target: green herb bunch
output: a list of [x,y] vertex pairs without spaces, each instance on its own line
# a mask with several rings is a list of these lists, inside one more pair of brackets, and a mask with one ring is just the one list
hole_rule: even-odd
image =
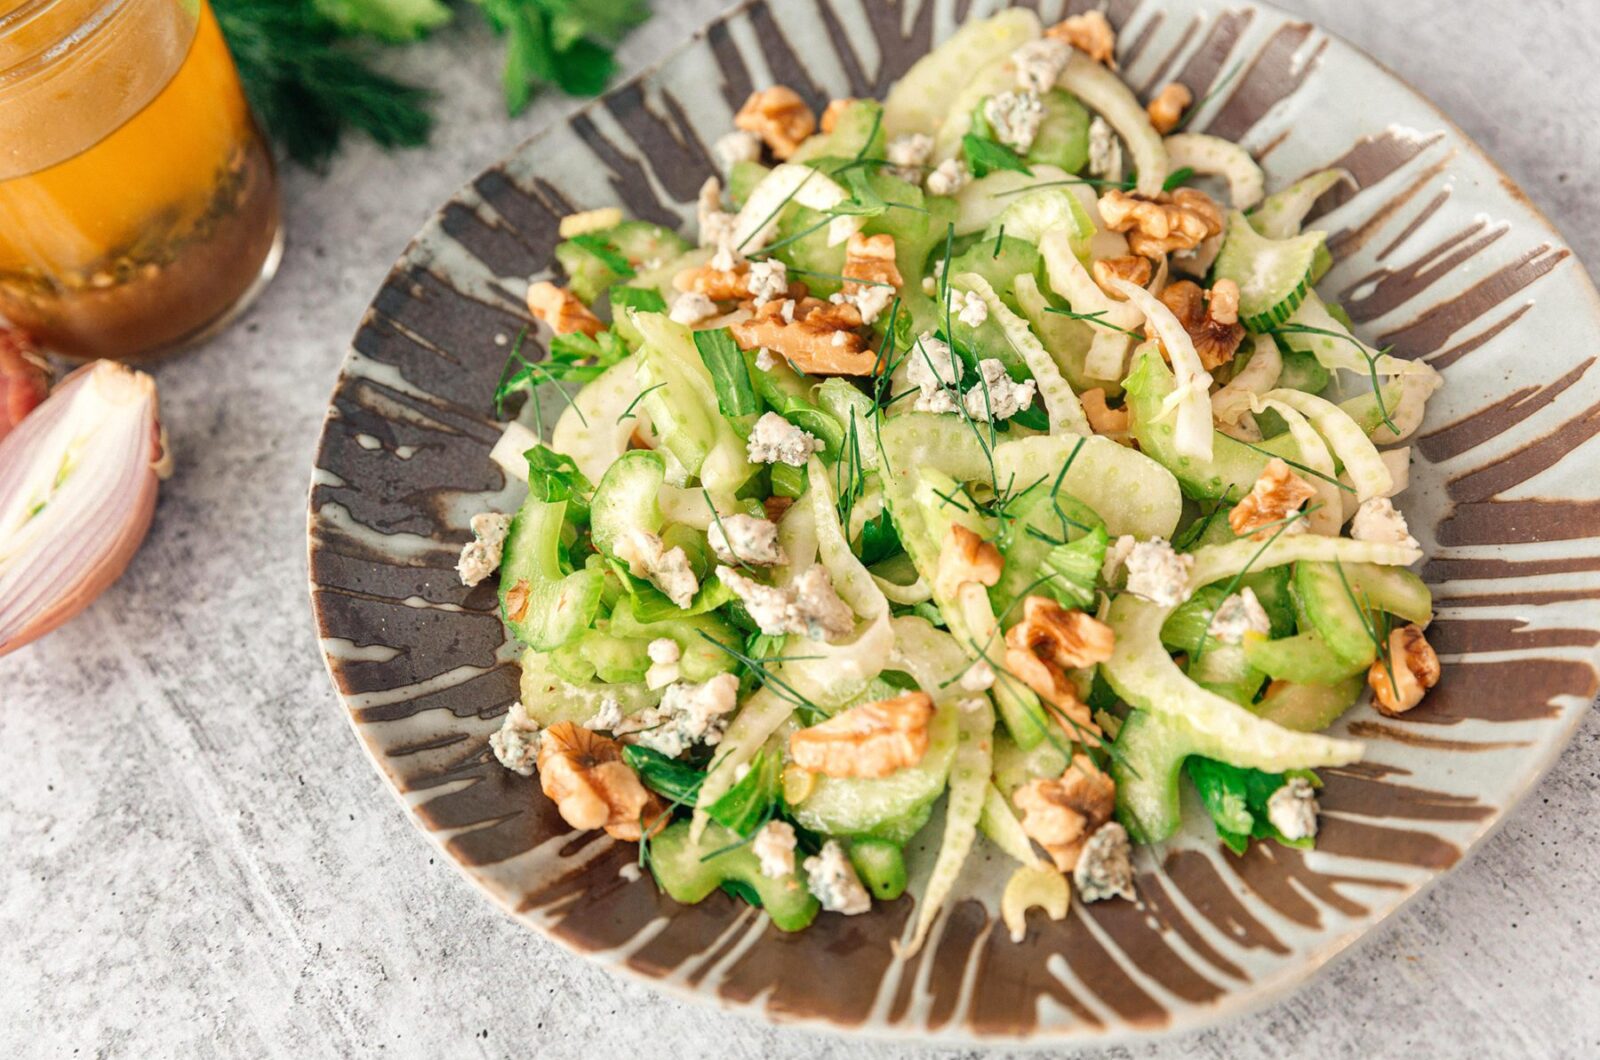
[[[416,41],[455,18],[455,10],[443,0],[212,0],[251,105],[269,133],[297,163],[320,169],[338,149],[345,132],[360,131],[385,148],[416,146],[426,142],[432,127],[429,90],[400,81],[374,68],[362,40],[394,45]],[[470,0],[507,44],[503,81],[507,110],[514,116],[524,110],[539,89],[550,85],[575,96],[601,92],[616,69],[611,50],[627,32],[649,17],[648,0]]]

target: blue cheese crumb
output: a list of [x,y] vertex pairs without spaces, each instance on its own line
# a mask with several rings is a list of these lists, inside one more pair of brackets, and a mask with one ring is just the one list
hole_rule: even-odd
[[820,853],[805,860],[803,866],[807,874],[809,889],[825,910],[852,916],[868,912],[871,905],[870,897],[838,840],[831,839],[825,842]]
[[770,411],[757,420],[747,440],[747,455],[752,463],[768,464],[781,463],[796,467],[804,466],[811,455],[824,447],[815,436],[795,426],[778,414]]
[[1073,877],[1083,902],[1095,902],[1117,896],[1132,900],[1136,897],[1131,862],[1131,844],[1127,833],[1123,826],[1113,821],[1103,825],[1092,834],[1085,844],[1073,872]]
[[758,858],[762,875],[774,879],[789,877],[795,872],[796,835],[792,825],[783,821],[770,821],[756,833],[752,843],[752,850]]
[[1312,838],[1317,834],[1319,806],[1313,786],[1303,777],[1290,777],[1282,786],[1272,793],[1267,802],[1268,821],[1288,840],[1292,841]]

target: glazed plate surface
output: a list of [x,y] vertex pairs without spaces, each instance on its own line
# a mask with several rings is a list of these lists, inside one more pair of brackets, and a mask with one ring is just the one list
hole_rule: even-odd
[[[891,947],[910,922],[909,897],[854,919],[828,915],[791,937],[719,892],[692,908],[659,896],[633,845],[569,831],[534,782],[501,769],[486,742],[518,694],[518,665],[496,612],[493,583],[465,590],[453,570],[471,515],[518,502],[487,453],[499,434],[491,399],[509,338],[531,323],[522,299],[529,278],[549,274],[561,215],[606,204],[669,226],[692,218],[697,188],[715,168],[709,149],[753,87],[787,83],[819,110],[833,96],[875,96],[963,20],[997,6],[953,0],[757,0],[716,21],[662,63],[514,151],[447,202],[394,267],[355,336],[333,396],[310,492],[310,571],[316,620],[331,675],[359,738],[420,826],[481,890],[525,923],[604,964],[685,994],[769,1016],[879,1035],[968,1039],[1118,1036],[1197,1025],[1251,1005],[1301,980],[1465,856],[1549,766],[1600,686],[1600,475],[1600,368],[1595,368],[1600,302],[1581,265],[1515,186],[1448,120],[1394,76],[1338,39],[1262,5],[1194,0],[1110,0],[1124,75],[1144,97],[1174,78],[1207,100],[1190,128],[1242,141],[1264,164],[1272,191],[1314,170],[1343,166],[1356,180],[1319,203],[1313,225],[1328,231],[1337,266],[1321,286],[1344,304],[1366,339],[1434,365],[1446,378],[1413,445],[1413,483],[1402,504],[1422,545],[1439,615],[1428,633],[1445,664],[1442,684],[1401,721],[1358,706],[1336,728],[1368,747],[1361,765],[1326,771],[1322,830],[1314,853],[1257,843],[1242,859],[1219,847],[1202,812],[1171,842],[1139,853],[1138,901],[1077,905],[1060,924],[1032,915],[1027,941],[1014,947],[993,914],[1008,869],[1001,856],[974,856],[955,902],[917,958],[901,963]],[[1040,3],[1046,23],[1087,4]]]

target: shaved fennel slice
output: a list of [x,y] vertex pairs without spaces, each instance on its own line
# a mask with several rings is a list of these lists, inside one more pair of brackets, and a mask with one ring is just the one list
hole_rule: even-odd
[[1180,133],[1166,137],[1164,143],[1170,167],[1174,170],[1188,168],[1201,175],[1222,177],[1228,182],[1232,208],[1246,211],[1260,202],[1264,193],[1265,179],[1264,173],[1247,150],[1238,144],[1215,136],[1193,133]]
[[1066,301],[1075,313],[1094,315],[1085,321],[1095,332],[1084,366],[1085,375],[1098,379],[1121,379],[1132,340],[1125,332],[1141,323],[1142,315],[1136,306],[1110,299],[1096,283],[1072,248],[1070,236],[1063,229],[1044,233],[1040,240],[1039,248],[1046,264],[1046,276],[1052,290]]
[[1286,406],[1303,414],[1341,461],[1355,488],[1360,501],[1387,494],[1393,484],[1392,477],[1371,439],[1345,410],[1325,399],[1296,390],[1281,388],[1266,393],[1263,400],[1278,406]]
[[974,708],[958,710],[959,742],[951,769],[945,815],[945,829],[932,871],[918,903],[916,923],[909,942],[899,955],[909,957],[920,949],[934,920],[951,893],[972,847],[990,783],[992,767],[992,740],[995,721],[994,710],[986,696],[978,696]]
[[[1306,218],[1318,198],[1342,182],[1354,183],[1354,177],[1346,170],[1334,169],[1313,174],[1265,199],[1257,210],[1248,217],[1252,227],[1265,238],[1286,239],[1299,234]],[[1236,208],[1247,209],[1235,202]]]
[[808,489],[812,518],[816,529],[820,561],[827,570],[835,590],[857,615],[869,620],[888,613],[887,601],[866,568],[853,553],[839,521],[831,482],[820,459],[813,454],[808,461]]
[[970,181],[959,189],[955,197],[957,214],[953,223],[956,236],[985,231],[1024,191],[1037,185],[1059,186],[1058,182],[1073,179],[1066,171],[1054,166],[1040,164],[1028,166],[1032,175],[1010,170],[1000,170]]
[[900,616],[891,621],[895,640],[890,666],[910,675],[926,693],[938,701],[958,698],[963,694],[956,681],[972,665],[968,654],[954,636],[936,628],[925,619],[917,616]]
[[1167,306],[1143,288],[1118,278],[1111,278],[1111,284],[1145,315],[1146,322],[1157,334],[1173,366],[1176,389],[1168,400],[1176,407],[1177,415],[1174,445],[1178,455],[1201,460],[1211,460],[1213,432],[1209,389],[1213,379],[1204,368],[1188,333]]
[[1016,870],[1008,881],[1001,899],[1001,918],[1013,943],[1020,943],[1026,938],[1026,913],[1031,908],[1042,908],[1051,920],[1059,921],[1065,917],[1070,906],[1071,892],[1066,876],[1053,868],[1042,864],[1024,866]]
[[993,59],[975,72],[952,101],[944,119],[935,135],[929,164],[936,164],[958,156],[963,148],[963,137],[971,131],[973,113],[986,97],[1002,93],[1015,87],[1017,74],[1008,54]]
[[[582,473],[592,482],[598,483],[612,463],[626,451],[638,420],[621,418],[630,406],[637,406],[640,387],[637,375],[637,357],[630,356],[617,363],[579,390],[560,416],[552,433],[551,448],[572,458]],[[490,456],[508,472],[523,482],[527,480],[527,468],[521,454],[542,440],[529,431],[525,434],[534,440],[525,446],[522,433],[509,441],[513,427],[508,425],[507,432]],[[512,469],[515,462],[521,462],[520,470]],[[509,451],[510,447],[519,446],[514,453]],[[502,452],[502,444],[509,450]]]
[[1282,355],[1276,343],[1270,335],[1254,335],[1251,355],[1245,366],[1234,375],[1230,382],[1214,393],[1211,398],[1213,418],[1225,432],[1241,426],[1246,415],[1251,411],[1254,399],[1275,386],[1282,371]]
[[[531,429],[519,422],[513,421],[506,424],[502,434],[491,450],[489,458],[503,470],[508,478],[526,483],[528,479],[528,464],[524,453],[541,443],[540,437]],[[586,476],[585,461],[592,465],[599,462],[594,452],[586,452],[584,460],[574,459]],[[607,456],[601,473],[616,458]]]
[[953,279],[957,286],[977,293],[987,305],[990,317],[996,320],[1009,343],[1023,359],[1032,374],[1045,403],[1052,434],[1067,433],[1086,436],[1092,433],[1086,416],[1076,394],[1064,378],[1056,364],[1030,329],[1026,321],[1016,315],[999,297],[987,280],[975,273],[965,273]]
[[996,59],[1008,56],[1019,46],[1042,35],[1042,28],[1036,14],[1021,8],[1009,8],[988,19],[970,21],[910,67],[890,89],[884,102],[883,129],[889,139],[918,132],[932,137],[949,114],[951,106],[972,74]]
[[[848,198],[847,192],[834,180],[819,170],[795,163],[784,163],[778,165],[758,183],[737,215],[734,237],[735,247],[747,253],[760,249],[771,239],[777,228],[779,215],[786,204],[792,202],[822,212],[829,211]],[[860,215],[842,215],[833,218],[828,227],[829,245],[843,243],[865,223]]]
[[795,503],[787,510],[779,521],[779,543],[788,562],[774,569],[774,583],[781,587],[789,585],[797,576],[816,562],[819,547],[818,536],[812,506],[808,504]]
[[1248,539],[1196,549],[1188,583],[1190,592],[1246,570],[1264,570],[1300,561],[1358,563],[1403,567],[1411,565],[1423,556],[1420,549],[1394,544],[1301,534],[1279,536],[1264,547],[1260,543]]
[[716,748],[714,761],[699,788],[691,823],[691,836],[697,843],[709,820],[706,809],[736,784],[739,767],[750,762],[771,736],[790,716],[795,708],[793,703],[780,697],[772,689],[763,688],[757,690],[741,705]]
[[1090,109],[1099,113],[1127,145],[1137,176],[1137,192],[1145,197],[1154,198],[1162,192],[1169,172],[1169,159],[1162,138],[1151,123],[1148,114],[1133,92],[1117,74],[1075,49],[1058,81],[1059,86],[1073,93]]
[[994,449],[996,476],[1001,480],[1025,484],[1044,479],[1051,483],[1061,474],[1061,490],[1093,509],[1106,524],[1108,534],[1169,538],[1182,516],[1182,494],[1177,480],[1165,466],[1140,452],[1121,445],[1107,437],[1037,436],[1003,443]]
[[1377,351],[1354,336],[1339,320],[1332,316],[1314,290],[1308,290],[1302,303],[1286,321],[1287,326],[1279,332],[1291,349],[1312,354],[1325,368],[1348,370],[1366,378],[1374,373],[1381,376],[1424,374],[1434,370],[1423,361],[1410,361]]
[[874,572],[872,578],[884,595],[891,603],[899,605],[913,605],[931,600],[932,592],[925,579],[919,576],[916,581],[909,584],[903,584],[892,581]]
[[1043,866],[1043,861],[1036,853],[1029,838],[1005,796],[991,780],[985,793],[982,815],[979,822],[979,829],[1006,854],[1024,866]]
[[1309,531],[1327,536],[1338,536],[1344,521],[1344,491],[1336,484],[1334,459],[1326,443],[1300,411],[1292,406],[1270,397],[1258,401],[1256,409],[1272,408],[1282,416],[1300,451],[1299,462],[1316,474],[1305,477],[1308,483],[1316,492],[1306,518]]

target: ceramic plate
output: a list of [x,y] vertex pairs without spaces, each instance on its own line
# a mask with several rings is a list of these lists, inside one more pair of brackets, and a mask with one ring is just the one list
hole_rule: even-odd
[[[674,905],[636,867],[636,846],[569,831],[534,783],[500,768],[486,743],[518,693],[518,666],[495,610],[493,584],[464,590],[452,570],[472,513],[517,502],[487,453],[499,433],[490,402],[508,338],[530,322],[522,301],[528,279],[550,271],[559,217],[578,209],[619,203],[633,216],[673,225],[691,216],[713,143],[753,86],[788,83],[818,109],[834,96],[878,95],[932,44],[994,5],[953,0],[761,0],[717,20],[666,61],[514,151],[447,202],[395,265],[355,337],[333,396],[310,493],[310,572],[316,619],[331,675],[360,739],[419,824],[480,889],[526,924],[599,961],[683,993],[773,1017],[889,1035],[971,1039],[1123,1035],[1208,1022],[1299,981],[1464,857],[1547,768],[1597,689],[1600,574],[1600,374],[1588,338],[1600,333],[1596,291],[1554,229],[1458,129],[1395,77],[1347,45],[1265,6],[1192,0],[1110,0],[1124,73],[1142,94],[1176,78],[1206,101],[1193,127],[1244,142],[1264,164],[1273,190],[1313,170],[1344,166],[1356,180],[1317,205],[1338,264],[1326,282],[1369,338],[1441,369],[1446,379],[1414,444],[1413,484],[1404,508],[1430,556],[1424,570],[1440,612],[1429,634],[1445,663],[1443,683],[1399,722],[1358,707],[1337,728],[1369,748],[1362,765],[1326,771],[1325,816],[1314,853],[1258,843],[1241,859],[1219,847],[1202,812],[1175,841],[1140,853],[1138,901],[1079,905],[1059,924],[1034,914],[1025,943],[1013,946],[993,914],[1007,866],[975,857],[964,889],[916,960],[898,962],[890,945],[909,922],[909,897],[860,918],[823,915],[809,931],[786,937],[720,891],[696,907]],[[1068,12],[1045,2],[1046,21]]]

